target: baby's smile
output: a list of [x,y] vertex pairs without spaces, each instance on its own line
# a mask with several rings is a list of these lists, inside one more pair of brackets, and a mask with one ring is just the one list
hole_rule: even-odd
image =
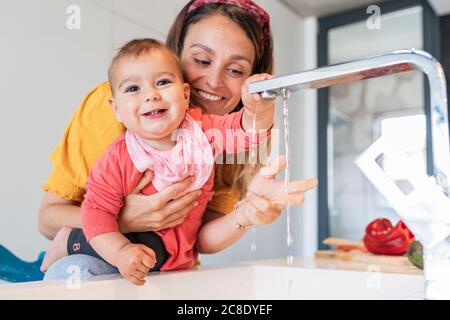
[[151,111],[147,112],[141,115],[148,119],[153,120],[163,118],[167,113],[168,109],[164,109],[163,108],[159,109],[155,109]]

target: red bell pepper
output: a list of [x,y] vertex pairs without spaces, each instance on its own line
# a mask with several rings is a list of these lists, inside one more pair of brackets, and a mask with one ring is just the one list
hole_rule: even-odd
[[394,228],[391,222],[385,218],[380,218],[371,222],[366,228],[365,235],[363,241],[366,248],[372,253],[388,255],[401,255],[407,252],[408,247],[413,240],[414,242],[414,236],[401,219]]

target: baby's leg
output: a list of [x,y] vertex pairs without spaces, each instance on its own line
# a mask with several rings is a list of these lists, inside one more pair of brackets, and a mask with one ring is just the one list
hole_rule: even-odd
[[87,240],[82,229],[73,229],[70,233],[67,243],[67,249],[68,255],[84,254],[98,258],[104,260],[92,247]]
[[68,255],[83,254],[95,257],[103,260],[91,246],[86,239],[82,229],[77,228],[71,229],[73,228],[62,227],[55,237],[46,253],[41,266],[41,271],[43,272],[47,271],[50,266],[58,260]]
[[[160,236],[153,232],[141,232],[137,233],[128,233],[123,235],[132,243],[145,245],[155,251],[157,261],[154,267],[149,271],[158,271],[167,259],[169,255],[166,250],[163,242]],[[72,229],[66,242],[67,244],[66,252],[70,255],[79,254],[83,254],[95,257],[104,260],[92,247],[87,241],[82,229]]]
[[50,265],[51,265],[58,260],[68,255],[67,248],[67,242],[72,229],[67,227],[62,227],[58,232],[55,237],[52,241],[46,253],[40,268],[41,272],[46,272]]
[[[41,271],[45,272],[53,263],[67,255],[83,254],[95,257],[104,260],[92,247],[87,241],[82,230],[83,229],[73,229],[64,227],[58,232],[47,251],[41,266]],[[149,271],[159,271],[161,266],[163,265],[169,256],[162,240],[158,235],[152,232],[143,232],[139,233],[132,233],[124,234],[132,243],[143,244],[155,251],[157,261],[154,267]]]
[[95,276],[113,274],[119,274],[118,270],[102,259],[99,259],[88,255],[80,254],[75,255],[70,255],[58,260],[50,266],[46,272],[43,280],[66,280],[70,279],[89,280]]

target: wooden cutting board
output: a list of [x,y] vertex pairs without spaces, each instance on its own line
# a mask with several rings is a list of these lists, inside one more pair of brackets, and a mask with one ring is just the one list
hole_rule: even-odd
[[[406,256],[397,256],[379,255],[361,251],[359,250],[346,251],[336,250],[320,250],[315,252],[315,258],[322,259],[328,259],[329,261],[342,262],[339,267],[344,267],[348,266],[350,269],[365,270],[372,266],[377,266],[381,272],[416,274],[421,274],[424,272],[413,265],[412,265]],[[349,262],[346,265],[345,262]]]

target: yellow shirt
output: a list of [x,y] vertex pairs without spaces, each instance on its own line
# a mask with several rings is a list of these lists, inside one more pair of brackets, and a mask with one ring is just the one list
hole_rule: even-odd
[[[54,167],[47,181],[43,186],[44,190],[55,194],[69,200],[82,201],[85,193],[86,182],[90,169],[113,141],[125,131],[123,125],[117,121],[110,105],[111,90],[108,82],[103,82],[86,95],[69,123],[59,144],[51,154],[50,159]],[[223,179],[226,183],[215,183],[215,196],[209,203],[207,209],[225,214],[231,212],[240,195],[239,191],[231,188],[233,165],[223,165]]]

